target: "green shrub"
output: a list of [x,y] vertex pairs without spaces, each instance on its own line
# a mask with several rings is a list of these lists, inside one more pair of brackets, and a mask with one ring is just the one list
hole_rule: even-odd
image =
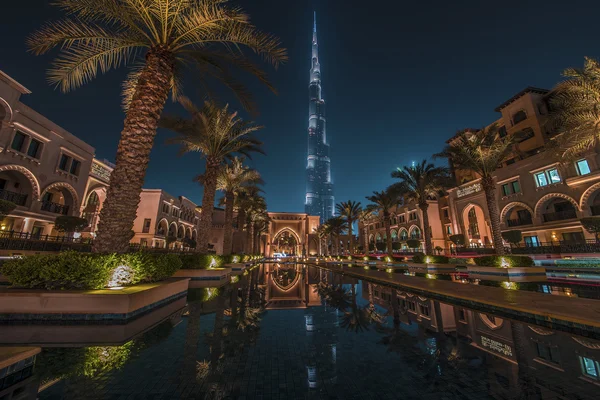
[[600,268],[600,259],[562,259],[557,261],[556,259],[555,264],[557,267],[566,268]]
[[416,253],[413,257],[412,261],[416,263],[425,263],[427,262],[431,264],[448,264],[449,262],[449,258],[445,256],[433,255],[428,256],[423,253]]
[[474,257],[475,265],[479,266],[498,267],[503,267],[503,261],[509,267],[531,267],[535,265],[533,258],[526,256],[506,255],[504,256],[491,255],[489,256]]
[[29,288],[36,288],[52,290],[85,289],[97,289],[105,287],[116,265],[117,258],[112,255],[85,254],[71,251],[53,255],[36,255],[17,258],[6,261],[1,268],[2,274],[8,278],[12,285]]
[[57,231],[66,233],[79,232],[89,226],[87,219],[74,216],[61,215],[61,216],[56,217],[54,227]]
[[416,249],[420,247],[421,243],[420,240],[416,239],[408,239],[406,242],[407,246],[412,249]]
[[457,234],[453,235],[450,235],[449,238],[456,246],[464,246],[466,242],[466,239],[464,234]]
[[92,254],[70,251],[51,255],[34,255],[17,258],[6,261],[0,268],[1,273],[6,276],[12,285],[19,287],[53,290],[101,289],[106,287],[110,282],[112,286],[121,286],[130,285],[142,282],[155,282],[169,278],[181,267],[182,261],[178,255],[172,254],[154,254],[146,252],[140,252],[120,255]]
[[511,231],[506,231],[501,233],[502,238],[506,241],[510,243],[515,245],[521,242],[522,238],[522,232],[519,230],[509,230]]
[[1,221],[13,211],[17,206],[15,203],[5,200],[0,199],[0,221]]
[[190,254],[188,255],[181,255],[182,269],[207,269],[210,267],[219,267],[223,264],[220,256],[204,254]]

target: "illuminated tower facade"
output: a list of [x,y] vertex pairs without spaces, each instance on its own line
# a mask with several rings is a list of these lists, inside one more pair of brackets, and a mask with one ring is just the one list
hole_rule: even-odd
[[318,55],[318,49],[316,19],[316,12],[313,27],[312,52],[309,89],[309,113],[308,136],[308,151],[306,171],[307,175],[305,206],[306,213],[320,216],[322,223],[333,216],[335,203],[331,178],[329,149],[326,138],[325,102],[322,97],[321,76]]

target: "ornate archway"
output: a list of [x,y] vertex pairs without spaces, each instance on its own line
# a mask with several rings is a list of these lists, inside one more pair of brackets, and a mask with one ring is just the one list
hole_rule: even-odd
[[73,209],[77,209],[79,204],[79,200],[77,192],[71,185],[65,182],[56,182],[49,185],[44,189],[40,195],[40,197],[43,197],[45,193],[53,189],[62,188],[60,189],[65,189],[68,191],[72,198],[73,206],[72,204]]
[[517,202],[517,201],[509,203],[501,210],[500,220],[503,222],[508,212],[513,208],[518,206],[522,207],[530,212],[533,217],[534,213],[534,212],[532,208],[526,204],[522,202]]
[[32,195],[33,199],[39,201],[41,195],[40,190],[40,186],[38,181],[34,174],[28,169],[22,166],[18,165],[4,165],[0,167],[0,172],[7,171],[15,171],[19,172],[25,176],[31,184],[32,190]]
[[554,198],[561,198],[570,202],[574,207],[577,211],[581,211],[579,205],[573,198],[568,195],[561,193],[549,193],[538,200],[535,207],[535,213],[534,211],[535,218],[540,218],[541,210],[546,203],[550,200]]
[[296,255],[300,253],[299,248],[301,243],[299,235],[292,229],[287,227],[282,229],[273,236],[272,245],[274,249],[274,252],[283,253],[291,255]]

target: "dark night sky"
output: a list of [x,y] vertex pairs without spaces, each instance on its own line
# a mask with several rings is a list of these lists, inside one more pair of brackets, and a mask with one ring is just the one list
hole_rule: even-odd
[[[265,177],[269,209],[275,211],[303,211],[311,31],[313,8],[317,13],[324,94],[327,103],[328,139],[332,147],[332,170],[337,201],[352,199],[365,202],[364,196],[391,183],[390,172],[398,166],[411,164],[440,150],[445,140],[461,128],[482,126],[498,118],[493,108],[528,85],[549,88],[558,80],[564,67],[582,65],[584,55],[599,56],[596,16],[600,8],[596,1],[547,1],[505,1],[495,8],[490,1],[385,1],[373,3],[355,0],[238,0],[259,28],[280,36],[290,55],[290,61],[277,71],[269,70],[280,95],[276,96],[252,82],[261,114],[256,120],[267,127],[257,135],[265,142],[266,156],[256,156],[254,164]],[[4,4],[0,32],[2,38],[0,68],[32,91],[23,101],[77,136],[95,146],[97,157],[113,160],[123,120],[120,104],[120,83],[127,69],[116,70],[69,94],[63,94],[45,84],[45,70],[52,57],[36,57],[26,52],[23,39],[44,21],[60,14],[44,0],[25,0]],[[167,133],[159,132],[144,187],[161,188],[174,195],[183,195],[200,204],[202,189],[190,180],[204,168],[197,154],[176,158],[176,148],[163,146]],[[166,110],[180,112],[179,107],[170,104]]]

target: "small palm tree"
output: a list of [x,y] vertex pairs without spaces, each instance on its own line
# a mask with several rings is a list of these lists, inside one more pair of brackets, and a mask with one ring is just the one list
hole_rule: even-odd
[[217,178],[225,160],[234,158],[235,154],[239,153],[249,157],[251,152],[263,152],[261,148],[262,143],[250,135],[250,134],[262,128],[250,122],[241,121],[236,112],[229,113],[228,104],[221,108],[212,102],[205,102],[204,107],[199,109],[187,98],[181,97],[179,101],[192,117],[188,120],[173,116],[163,116],[159,122],[160,126],[171,130],[178,134],[176,137],[170,138],[167,142],[181,145],[180,154],[184,154],[188,152],[199,152],[206,161],[206,166],[204,174],[198,176],[197,180],[204,186],[202,205],[202,212],[200,218],[197,250],[205,254],[208,250],[209,235],[212,225],[212,213],[217,185]]
[[557,146],[562,156],[569,159],[580,155],[587,150],[596,146],[600,139],[600,92],[600,65],[597,60],[586,57],[583,69],[573,68],[566,69],[563,74],[567,79],[557,84],[549,98],[551,107],[548,125],[559,134],[553,138],[553,144]]
[[362,210],[360,202],[348,200],[348,201],[337,204],[336,207],[337,211],[340,216],[345,218],[348,226],[348,234],[350,237],[350,246],[349,244],[350,255],[352,255],[354,248],[353,226],[354,222],[358,220]]
[[374,190],[373,195],[365,197],[374,204],[369,207],[381,210],[381,216],[383,217],[383,221],[386,234],[386,242],[387,252],[390,257],[393,257],[392,246],[392,242],[390,224],[390,210],[399,204],[401,200],[400,195],[395,187],[392,186],[383,191],[378,192]]
[[340,237],[348,228],[347,222],[344,218],[340,216],[336,216],[331,218],[324,223],[327,225],[332,236],[335,241],[335,251],[336,255],[340,255]]
[[499,165],[513,153],[515,143],[518,138],[514,135],[508,135],[502,138],[498,134],[497,124],[493,124],[476,132],[465,131],[455,139],[440,153],[433,157],[444,157],[449,159],[452,166],[458,170],[473,171],[481,177],[481,183],[484,191],[490,219],[495,252],[498,256],[505,253],[501,234],[499,210],[496,201],[496,188],[493,175]]
[[235,197],[240,193],[251,186],[263,183],[259,172],[244,165],[245,158],[234,157],[229,164],[220,169],[217,178],[217,189],[225,192],[224,200],[225,210],[225,222],[223,252],[224,255],[229,255],[232,251],[233,215],[235,204]]
[[[316,236],[317,235],[319,242],[319,255],[327,255],[327,236],[329,235],[328,230],[328,226],[324,224],[320,225],[315,231]],[[324,247],[323,243],[325,243]]]
[[255,28],[241,9],[228,6],[226,1],[220,0],[189,1],[185,0],[57,0],[53,3],[63,10],[67,16],[57,21],[48,23],[28,38],[27,45],[34,54],[44,54],[58,47],[59,53],[48,73],[48,81],[65,92],[78,88],[96,77],[99,71],[103,73],[124,65],[132,65],[132,70],[124,86],[127,112],[116,156],[116,166],[111,175],[107,198],[102,208],[95,251],[127,251],[141,191],[160,116],[170,91],[176,99],[181,90],[185,70],[192,68],[195,76],[205,88],[209,79],[216,79],[234,91],[245,107],[253,109],[249,90],[235,80],[230,70],[231,66],[250,72],[274,91],[265,74],[245,57],[242,48],[249,48],[275,66],[287,59],[286,51],[281,47],[278,39]]
[[266,209],[266,202],[263,196],[257,195],[248,199],[246,213],[246,244],[245,248],[249,254],[255,254],[255,237],[256,235],[255,228],[258,222],[269,219]]
[[410,167],[405,166],[392,172],[392,177],[400,179],[400,183],[396,185],[399,192],[409,200],[414,201],[422,211],[423,219],[425,242],[425,252],[429,255],[433,254],[431,238],[431,231],[429,223],[428,209],[429,205],[427,201],[438,196],[439,192],[450,185],[450,176],[447,168],[437,167],[431,163],[427,163],[426,159],[420,163]]

